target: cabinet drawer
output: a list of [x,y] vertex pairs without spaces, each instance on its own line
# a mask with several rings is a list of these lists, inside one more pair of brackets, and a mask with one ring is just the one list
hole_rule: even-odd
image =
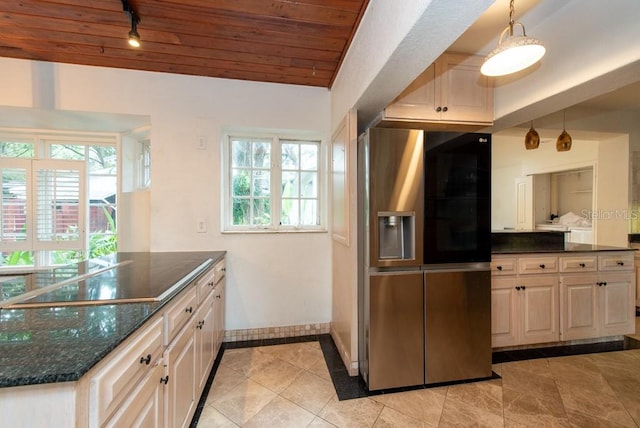
[[516,268],[516,258],[512,257],[506,258],[493,258],[491,262],[491,271],[492,275],[514,275],[517,273]]
[[531,274],[550,273],[554,273],[558,271],[557,257],[527,257],[523,258],[518,258],[518,274]]
[[119,407],[121,402],[127,397],[128,393],[137,383],[140,378],[155,367],[163,352],[162,339],[162,318],[158,318],[148,327],[131,343],[123,350],[117,352],[116,356],[107,363],[90,381],[90,426],[99,426]]
[[225,260],[221,260],[221,261],[217,263],[214,267],[215,273],[215,284],[218,284],[221,280],[225,278],[226,274],[226,264]]
[[165,325],[165,340],[164,344],[168,345],[179,330],[193,315],[197,308],[197,298],[196,287],[192,287],[185,291],[183,295],[178,297],[175,303],[171,304],[170,308],[164,313]]
[[596,271],[597,267],[597,256],[581,256],[579,257],[560,257],[559,262],[559,268],[560,272],[591,272]]
[[598,261],[598,266],[599,270],[604,271],[610,271],[633,270],[634,262],[634,256],[633,252],[623,253],[624,254],[619,253],[615,254],[599,256]]
[[207,271],[197,280],[198,300],[199,304],[203,302],[213,290],[215,285],[215,272],[216,274],[215,267]]

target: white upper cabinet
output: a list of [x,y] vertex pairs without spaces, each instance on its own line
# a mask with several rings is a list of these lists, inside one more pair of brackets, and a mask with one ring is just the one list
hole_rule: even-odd
[[482,75],[479,70],[482,62],[482,57],[451,53],[445,53],[428,68],[397,97],[384,111],[384,120],[437,122],[451,124],[467,124],[490,125],[493,121],[493,87],[490,79]]

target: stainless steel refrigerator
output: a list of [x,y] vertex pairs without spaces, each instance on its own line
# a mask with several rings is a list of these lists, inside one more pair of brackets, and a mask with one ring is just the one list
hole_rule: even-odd
[[386,128],[371,128],[360,137],[358,154],[359,182],[359,228],[361,239],[359,251],[359,369],[370,390],[374,390],[491,377],[490,273],[490,136],[486,134],[427,133],[421,130],[406,130]]

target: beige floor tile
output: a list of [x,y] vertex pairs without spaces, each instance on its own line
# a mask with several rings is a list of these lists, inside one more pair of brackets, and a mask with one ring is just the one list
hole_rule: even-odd
[[309,372],[304,372],[291,383],[281,394],[281,396],[293,402],[316,415],[336,394],[333,384],[329,381]]
[[217,370],[206,401],[211,401],[225,394],[239,384],[247,379],[243,374],[242,374],[226,366],[220,365]]
[[520,370],[534,373],[540,376],[548,377],[552,377],[548,359],[542,358],[538,359],[534,359],[502,363],[502,373],[506,369],[512,368],[516,368]]
[[492,364],[492,371],[498,375],[500,376],[502,372],[502,363],[497,363],[499,364]]
[[500,379],[483,381],[449,386],[446,397],[445,408],[459,405],[470,406],[483,411],[490,412],[498,416],[502,419],[503,410],[502,399],[502,383]]
[[374,428],[396,428],[400,427],[407,428],[423,428],[426,426],[424,422],[414,419],[399,412],[389,407],[384,407],[381,412],[378,418],[373,425]]
[[197,424],[198,428],[237,428],[238,426],[230,420],[223,415],[217,410],[211,406],[206,405],[203,409]]
[[426,423],[430,426],[437,426],[438,422],[440,418],[446,397],[447,387],[438,388],[418,389],[417,390],[372,396],[371,398],[403,414]]
[[251,370],[259,370],[260,367],[269,362],[274,360],[274,357],[264,353],[257,351],[257,348],[242,348],[238,349],[232,349],[225,352],[220,365],[222,367],[230,368],[247,376]]
[[288,386],[302,373],[302,369],[285,361],[277,359],[272,359],[272,360],[256,366],[249,371],[248,376],[250,379],[266,387],[276,393],[280,393]]
[[325,359],[322,357],[317,359],[315,363],[309,367],[308,371],[328,381],[332,381]]
[[274,392],[251,380],[248,379],[232,389],[226,394],[219,398],[211,402],[211,406],[235,423],[239,425],[243,424],[256,414],[272,400],[277,396]]
[[561,401],[554,397],[548,398],[539,394],[535,395],[527,394],[526,391],[512,390],[503,386],[503,402],[505,425],[508,419],[511,424],[535,427],[566,427],[570,426],[564,407]]
[[311,423],[307,428],[333,428],[336,426],[332,424],[319,417],[316,416]]
[[[477,406],[478,401],[471,403],[455,400],[450,400],[448,394],[438,426],[439,428],[452,427],[483,427],[490,428],[503,427],[504,424],[501,405],[499,412],[494,411],[497,409],[488,410]],[[452,391],[450,386],[449,391]]]
[[532,395],[539,395],[545,397],[553,397],[559,400],[559,395],[554,378],[544,373],[540,374],[538,372],[530,370],[523,366],[510,364],[503,365],[501,378],[502,387],[517,391],[524,391]]
[[363,398],[339,401],[336,397],[324,407],[318,416],[338,427],[361,428],[368,428],[372,427],[384,406],[381,404],[369,398]]
[[318,342],[302,342],[304,343],[299,343],[261,347],[257,348],[259,351],[288,362],[303,369],[308,369],[317,362],[319,358],[323,358],[323,354]]
[[557,384],[565,408],[569,410],[615,423],[622,427],[636,427],[635,423],[620,401],[614,396],[571,384],[567,384],[559,381]]
[[620,428],[620,425],[615,422],[608,421],[597,417],[587,415],[577,412],[570,410],[566,410],[571,423],[572,427],[579,428]]
[[254,416],[247,421],[248,422],[242,426],[248,428],[262,428],[267,427],[290,428],[307,427],[316,416],[282,397],[278,396],[271,401]]
[[597,391],[602,394],[613,395],[615,394],[605,379],[597,365],[593,363],[592,359],[587,355],[579,355],[581,356],[561,357],[549,359],[549,365],[555,381],[573,385],[577,387]]

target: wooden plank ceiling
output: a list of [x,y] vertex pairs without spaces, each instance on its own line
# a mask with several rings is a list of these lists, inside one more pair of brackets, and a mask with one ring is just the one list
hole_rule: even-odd
[[369,0],[130,0],[129,4],[141,19],[137,27],[142,46],[137,49],[129,47],[126,39],[131,27],[128,15],[124,13],[122,0],[8,0],[0,2],[0,56],[36,60],[246,80],[314,86],[330,88]]

